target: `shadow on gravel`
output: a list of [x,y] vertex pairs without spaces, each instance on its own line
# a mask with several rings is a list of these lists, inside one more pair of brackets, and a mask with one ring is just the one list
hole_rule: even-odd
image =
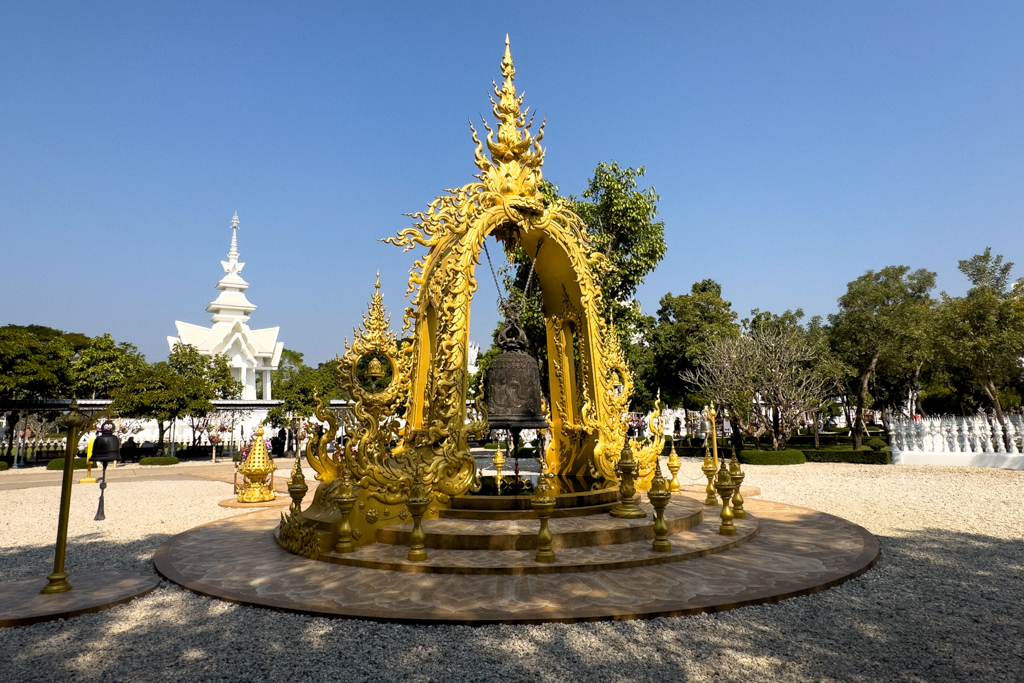
[[[0,630],[0,663],[8,681],[127,681],[498,681],[785,681],[792,680],[889,681],[1018,681],[1024,668],[1024,541],[944,531],[930,530],[882,538],[883,558],[866,574],[825,593],[717,614],[645,621],[478,627],[415,627],[344,620],[329,620],[236,606],[197,596],[166,584],[148,597],[113,610],[56,623]],[[85,544],[89,563],[106,553],[111,558],[152,552],[158,537],[126,545]],[[48,570],[42,548],[3,554],[4,567],[23,559],[36,576]],[[69,556],[69,569],[83,569]]]
[[[170,538],[174,534],[152,534],[138,540],[120,543],[104,540],[92,540],[100,534],[91,534],[68,539],[65,566],[68,573],[108,569],[153,570],[152,557],[157,547]],[[0,582],[12,581],[29,578],[45,577],[53,571],[54,544],[42,546],[24,546],[17,548],[0,548]]]

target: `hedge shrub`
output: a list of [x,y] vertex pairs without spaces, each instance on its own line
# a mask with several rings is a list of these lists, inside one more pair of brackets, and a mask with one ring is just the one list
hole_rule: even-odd
[[789,449],[781,451],[768,451],[746,450],[741,451],[739,455],[739,461],[744,464],[757,465],[779,465],[802,464],[807,462],[803,452],[799,450]]
[[[64,470],[65,458],[61,457],[49,461],[46,466],[46,470]],[[73,469],[75,470],[86,469],[86,458],[74,458],[73,463]]]
[[889,449],[880,451],[864,450],[859,451],[847,450],[803,450],[804,455],[808,461],[817,462],[841,462],[863,464],[892,464],[892,456]]
[[880,451],[887,446],[886,442],[882,439],[878,437],[875,437],[868,440],[865,444],[869,447],[874,451]]
[[4,461],[0,461],[0,471],[3,471],[8,469],[9,467],[8,463]]
[[179,464],[179,459],[174,456],[155,456],[153,457],[145,457],[140,459],[139,464],[143,466],[161,466]]

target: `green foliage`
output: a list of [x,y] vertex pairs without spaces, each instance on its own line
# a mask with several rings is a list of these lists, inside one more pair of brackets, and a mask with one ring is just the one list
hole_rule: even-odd
[[8,325],[0,329],[0,398],[6,399],[55,398],[66,395],[74,382],[71,364],[75,348],[61,331],[39,326],[23,326]]
[[866,444],[869,448],[875,451],[880,451],[888,445],[882,438],[875,437],[868,440]]
[[[581,197],[559,198],[557,186],[547,182],[543,188],[547,202],[564,201],[586,224],[593,249],[606,257],[610,268],[598,278],[605,308],[603,313],[613,321],[626,359],[637,379],[651,375],[647,368],[651,365],[648,336],[643,328],[653,326],[649,319],[645,321],[633,296],[646,275],[657,266],[665,255],[664,222],[656,221],[658,196],[653,187],[639,191],[637,181],[646,173],[644,168],[625,168],[614,162],[600,162]],[[528,254],[519,247],[505,252],[512,269],[504,284],[510,296],[521,303],[520,323],[529,340],[527,352],[540,361],[542,384],[548,383],[547,338],[539,287],[534,276],[530,290],[526,292],[534,254]],[[653,403],[653,391],[648,391],[648,381],[637,381],[633,406],[642,409]],[[485,377],[489,358],[486,353],[481,356],[479,378]],[[502,326],[500,321],[494,334],[495,340]]]
[[483,448],[491,450],[496,450],[500,448],[505,448],[505,444],[503,443],[490,442],[485,444]]
[[307,418],[313,415],[316,407],[314,393],[322,400],[325,406],[333,399],[343,397],[334,372],[335,363],[330,361],[313,368],[305,364],[303,354],[284,348],[280,368],[274,382],[274,398],[283,402],[269,411],[268,417],[274,428],[290,425],[290,419]]
[[179,459],[174,456],[156,456],[152,457],[144,457],[139,460],[139,464],[142,466],[159,466],[174,465],[179,463]]
[[870,406],[869,386],[872,376],[880,365],[893,368],[901,368],[920,362],[920,355],[927,346],[934,303],[929,294],[935,283],[935,273],[922,269],[912,272],[908,266],[888,266],[876,272],[871,270],[848,284],[846,293],[839,298],[839,311],[829,316],[831,347],[837,358],[855,371],[846,387],[848,394],[855,397],[856,413],[854,436],[855,444],[859,446],[864,427],[863,409]]
[[779,451],[766,451],[744,450],[739,453],[738,458],[741,463],[751,465],[781,465],[802,464],[807,462],[803,452],[799,450],[787,449]]
[[4,471],[8,469],[9,469],[9,467],[8,463],[4,461],[0,461],[0,471]]
[[1014,390],[1012,395],[1006,393],[1007,385],[1019,381],[1021,374],[1020,359],[1024,352],[1024,301],[1020,298],[1024,291],[1024,287],[1016,287],[1010,291],[1006,289],[1013,263],[1002,263],[1002,255],[993,258],[987,247],[984,253],[960,262],[960,269],[974,284],[965,297],[950,297],[943,292],[938,317],[938,354],[950,376],[967,378],[981,393],[995,412],[1001,416],[1004,406],[1000,398],[1000,386],[1010,403],[1019,403],[1019,391]]
[[107,398],[132,375],[140,371],[145,364],[145,358],[134,345],[127,343],[116,343],[109,333],[89,339],[85,347],[81,349],[72,364],[73,380],[73,391],[75,395],[92,398]]
[[179,343],[175,345],[167,361],[139,367],[135,373],[125,378],[124,382],[114,393],[111,409],[123,417],[157,420],[159,424],[161,446],[165,424],[171,420],[189,418],[193,431],[193,442],[197,441],[198,430],[215,410],[212,400],[235,398],[241,391],[242,385],[233,378],[225,356],[202,356],[194,346]]
[[[64,468],[66,458],[60,457],[49,461],[46,466],[46,470],[63,470]],[[76,458],[73,459],[73,469],[78,470],[87,469],[86,458]]]
[[804,449],[803,454],[809,462],[819,462],[869,464],[892,464],[891,451],[887,450],[874,451],[870,450],[822,450]]
[[[696,387],[682,379],[681,373],[695,370],[715,342],[721,339],[738,337],[740,329],[736,322],[737,315],[731,308],[731,303],[722,298],[721,285],[709,279],[693,284],[690,294],[675,296],[669,292],[661,298],[656,323],[651,333],[653,371],[650,378],[652,384],[661,388],[662,398],[668,408],[684,406],[687,396],[697,391]],[[700,408],[704,401],[698,401],[698,405],[689,405],[684,407]]]

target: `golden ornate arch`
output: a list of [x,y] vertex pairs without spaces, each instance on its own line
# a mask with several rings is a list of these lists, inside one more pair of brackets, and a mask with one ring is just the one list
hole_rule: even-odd
[[[438,507],[447,507],[450,497],[478,489],[477,469],[467,441],[486,432],[486,414],[472,416],[467,405],[470,306],[477,284],[474,273],[486,238],[493,235],[509,249],[519,245],[530,256],[541,291],[548,343],[551,409],[546,471],[570,477],[593,477],[596,488],[618,483],[615,467],[628,430],[628,407],[633,381],[613,328],[605,321],[598,277],[610,267],[606,258],[591,248],[584,223],[561,199],[549,204],[541,194],[544,122],[533,136],[531,118],[514,86],[515,70],[507,38],[501,68],[504,80],[490,99],[498,125],[496,134],[484,120],[487,152],[471,122],[479,179],[433,200],[426,211],[412,214],[414,225],[383,241],[411,250],[420,245],[429,250],[412,267],[407,295],[412,294],[412,305],[405,310],[403,335],[412,329],[411,341],[401,345],[388,327],[379,288],[352,345],[338,362],[338,381],[354,398],[357,423],[349,432],[349,449],[332,460],[325,447],[336,431],[335,423],[306,453],[322,482],[330,483],[346,464],[360,490],[353,526],[363,537],[355,542],[371,542],[369,527],[409,512],[404,506],[413,477],[421,478],[433,499],[427,517],[436,516]],[[357,377],[356,366],[365,355],[383,356],[391,362],[392,380],[384,390],[371,393]],[[642,486],[649,482],[664,442],[658,427],[647,442],[633,442]],[[326,505],[334,487],[325,485],[316,497]]]

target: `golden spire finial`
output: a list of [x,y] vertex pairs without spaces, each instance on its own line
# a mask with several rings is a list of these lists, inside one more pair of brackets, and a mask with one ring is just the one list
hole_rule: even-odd
[[509,81],[514,80],[515,73],[515,69],[510,49],[509,34],[506,34],[505,45],[505,50],[503,59],[501,63],[501,74]]

